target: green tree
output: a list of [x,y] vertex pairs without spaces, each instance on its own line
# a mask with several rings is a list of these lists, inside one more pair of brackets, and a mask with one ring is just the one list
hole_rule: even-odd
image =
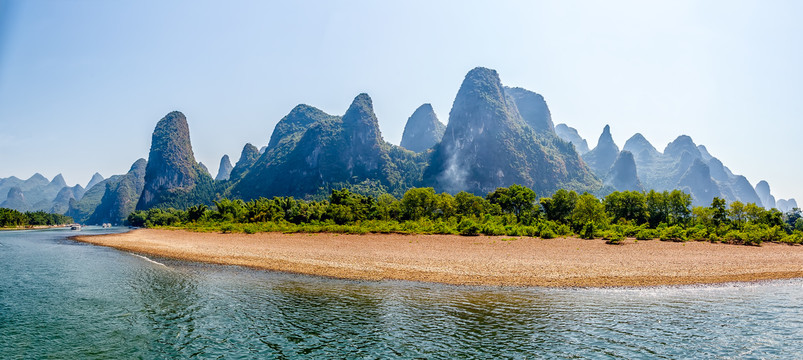
[[749,203],[744,206],[744,221],[751,223],[755,223],[759,222],[765,210],[761,207],[753,203]]
[[746,221],[746,213],[745,206],[742,202],[738,201],[734,201],[730,204],[728,213],[729,215],[729,220],[734,224],[736,228],[742,229]]
[[686,225],[690,219],[691,215],[691,208],[692,200],[691,195],[678,190],[673,190],[670,194],[663,193],[666,198],[666,203],[668,211],[668,219],[671,224],[677,224]]
[[606,212],[616,221],[623,220],[635,222],[637,224],[642,224],[646,222],[648,217],[645,195],[641,192],[637,191],[629,191],[617,192],[612,193],[605,197],[604,204]]
[[714,227],[718,227],[723,224],[727,224],[728,220],[728,212],[726,208],[726,201],[718,197],[714,197],[712,203],[710,207],[712,210],[712,220]]
[[576,204],[572,212],[571,219],[574,228],[578,231],[590,224],[595,228],[603,228],[608,223],[604,205],[595,196],[585,193],[578,197]]
[[193,222],[195,222],[201,219],[205,214],[208,208],[206,205],[201,204],[194,206],[190,207],[187,209],[187,213],[188,221]]
[[500,187],[488,194],[486,198],[490,203],[499,205],[503,212],[514,214],[517,218],[520,222],[524,213],[532,213],[535,208],[536,193],[532,190],[526,187],[515,184],[507,188]]
[[456,215],[457,208],[457,204],[454,197],[446,192],[436,195],[436,205],[435,216],[438,218],[450,218]]
[[390,194],[385,193],[380,195],[377,199],[377,216],[382,220],[386,220],[398,219],[400,215],[400,203],[395,197]]
[[460,216],[464,216],[479,217],[487,211],[488,203],[484,198],[475,195],[464,191],[461,191],[454,196],[456,208],[456,214]]
[[669,215],[668,192],[657,192],[651,189],[650,192],[646,194],[645,200],[647,208],[649,225],[653,228],[657,227],[660,223],[667,222]]
[[431,217],[437,207],[437,197],[433,188],[429,187],[430,188],[413,188],[407,191],[402,197],[400,206],[403,219],[416,220],[426,217]]
[[548,220],[560,222],[568,225],[571,221],[572,214],[578,200],[578,194],[574,191],[568,191],[564,189],[560,189],[550,198],[541,198],[540,203]]
[[343,215],[344,212],[350,212],[352,220],[366,220],[374,217],[376,209],[376,201],[374,197],[364,195],[351,192],[350,190],[344,188],[340,190],[332,190],[330,198],[330,205],[339,207],[334,213],[340,214],[338,216]]

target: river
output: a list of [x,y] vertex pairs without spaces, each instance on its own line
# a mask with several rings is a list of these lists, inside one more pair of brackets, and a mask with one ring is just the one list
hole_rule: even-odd
[[[467,287],[397,281],[351,281],[146,257],[68,240],[76,232],[66,229],[0,231],[0,358],[49,358],[76,359],[109,358],[258,358],[265,359],[330,358],[443,358],[567,358],[803,358],[803,279],[740,284],[642,288],[579,289]],[[81,234],[126,231],[88,227]]]

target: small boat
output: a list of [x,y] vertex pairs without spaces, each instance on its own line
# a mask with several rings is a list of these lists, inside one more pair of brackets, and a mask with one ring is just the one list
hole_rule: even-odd
[[102,228],[109,228],[113,226],[109,223],[103,223],[102,226]]
[[71,225],[71,230],[80,231],[82,227],[80,224],[75,224]]

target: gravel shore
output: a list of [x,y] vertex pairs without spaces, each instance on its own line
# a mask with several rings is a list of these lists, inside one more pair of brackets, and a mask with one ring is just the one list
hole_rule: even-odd
[[470,285],[540,286],[567,287],[647,286],[752,281],[803,277],[803,246],[766,243],[759,247],[698,242],[677,243],[673,242],[626,240],[623,245],[608,245],[602,240],[585,240],[573,238],[547,239],[476,236],[375,234],[361,235],[323,234],[285,234],[277,233],[241,234],[198,233],[176,230],[139,229],[127,233],[95,236],[75,236],[76,240],[142,254],[187,260],[350,279],[375,280],[392,279]]

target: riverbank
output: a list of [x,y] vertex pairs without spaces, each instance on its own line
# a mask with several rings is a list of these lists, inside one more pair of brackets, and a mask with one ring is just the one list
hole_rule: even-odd
[[373,234],[362,235],[261,233],[257,234],[234,234],[200,233],[177,230],[138,229],[127,233],[92,236],[74,236],[75,240],[137,253],[186,260],[349,279],[370,280],[406,280],[465,285],[548,286],[557,287],[575,286],[586,287],[679,285],[795,278],[803,277],[803,246],[766,243],[759,247],[695,242],[678,243],[674,242],[625,240],[623,245],[608,245],[602,240],[585,240],[573,238],[547,239],[476,236]]
[[37,230],[55,228],[61,228],[69,225],[31,225],[12,227],[0,227],[0,231],[5,231],[26,230]]

